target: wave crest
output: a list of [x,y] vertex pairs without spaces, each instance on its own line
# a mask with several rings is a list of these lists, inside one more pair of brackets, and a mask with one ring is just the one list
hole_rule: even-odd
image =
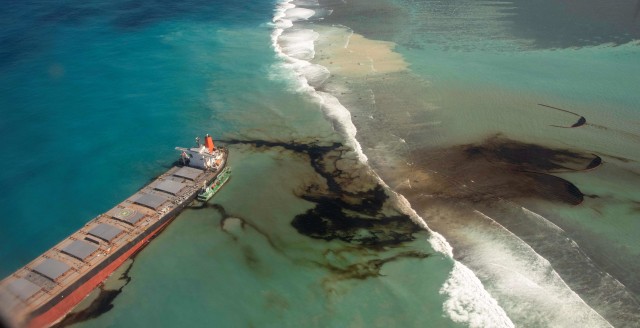
[[[289,0],[278,4],[273,18],[274,28],[272,35],[272,44],[276,54],[284,60],[280,67],[293,73],[296,92],[306,92],[322,109],[325,115],[334,124],[334,129],[346,136],[348,145],[353,149],[361,163],[366,164],[368,160],[356,138],[357,130],[351,119],[351,113],[341,104],[337,98],[329,93],[316,90],[331,76],[327,68],[310,62],[315,56],[315,42],[318,38],[318,33],[309,29],[295,29],[294,22],[310,19],[315,14],[314,10],[295,7],[298,2]],[[515,327],[504,311],[485,289],[481,282],[470,269],[453,259],[452,249],[443,236],[430,230],[423,219],[415,211],[403,196],[393,192],[378,176],[379,183],[391,192],[398,207],[431,234],[429,242],[434,250],[443,254],[453,261],[453,267],[447,280],[442,286],[440,293],[449,297],[443,304],[443,310],[454,322],[465,323],[472,327]]]

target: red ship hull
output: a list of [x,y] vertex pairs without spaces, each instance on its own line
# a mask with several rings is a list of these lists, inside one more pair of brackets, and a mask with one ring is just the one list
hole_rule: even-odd
[[60,301],[53,307],[47,311],[31,319],[28,325],[29,328],[38,328],[47,327],[59,321],[77,305],[92,291],[128,259],[134,255],[148,244],[149,240],[162,231],[173,219],[173,218],[163,224],[140,241],[130,249],[108,265],[102,270],[92,277],[70,294]]

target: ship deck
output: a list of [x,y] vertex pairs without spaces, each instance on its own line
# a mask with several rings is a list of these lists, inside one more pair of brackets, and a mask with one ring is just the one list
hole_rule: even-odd
[[35,313],[43,312],[43,307],[51,305],[53,300],[62,298],[72,291],[71,287],[86,279],[95,269],[113,261],[116,254],[153,230],[159,221],[165,221],[178,214],[175,210],[193,200],[202,185],[213,180],[220,171],[206,171],[189,167],[173,167],[131,196],[108,211],[92,219],[81,228],[41,255],[0,282],[0,310],[5,313],[0,313],[16,325],[21,326],[27,323]]

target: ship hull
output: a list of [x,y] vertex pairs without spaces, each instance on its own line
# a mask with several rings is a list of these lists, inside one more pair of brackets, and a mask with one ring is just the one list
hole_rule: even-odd
[[53,306],[43,313],[32,319],[29,324],[28,328],[37,328],[48,327],[63,319],[66,314],[67,314],[105,280],[128,259],[144,248],[152,238],[161,232],[173,219],[170,219],[137,243],[132,247],[110,263],[100,271],[94,275],[90,277],[78,287]]
[[104,262],[95,268],[82,279],[70,286],[55,299],[52,300],[32,313],[32,319],[29,320],[27,327],[32,328],[37,328],[48,327],[58,322],[105,280],[128,259],[140,251],[156,236],[173,221],[178,214],[198,196],[194,194],[181,204],[169,212],[160,220],[147,230],[148,232],[140,235],[135,239],[129,243],[130,247],[124,247],[109,256],[110,260]]
[[[0,326],[37,328],[50,326],[59,322],[96,288],[127,260],[143,249],[149,242],[171,223],[182,210],[194,201],[197,196],[197,187],[203,183],[209,184],[218,177],[227,164],[228,150],[220,149],[223,153],[218,158],[216,171],[173,167],[111,210],[96,217],[83,227],[12,275],[0,281]],[[136,213],[130,216],[119,216],[123,212]],[[99,247],[90,245],[90,243],[101,245]],[[95,238],[100,239],[106,243],[98,242]],[[174,197],[165,196],[166,192]],[[126,224],[135,227],[129,229]],[[66,270],[60,274],[57,270]],[[139,221],[146,216],[146,221]]]

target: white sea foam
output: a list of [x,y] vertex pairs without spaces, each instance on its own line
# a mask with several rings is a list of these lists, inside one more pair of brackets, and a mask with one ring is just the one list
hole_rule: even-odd
[[307,20],[312,17],[315,13],[315,11],[310,9],[293,7],[285,10],[285,18],[294,22],[302,20]]
[[[610,274],[601,270],[595,262],[582,249],[577,242],[570,238],[563,229],[544,217],[521,206],[521,208],[527,218],[531,220],[528,225],[540,224],[540,227],[536,227],[536,231],[542,231],[545,235],[543,243],[547,244],[556,249],[555,258],[560,260],[563,266],[572,268],[565,277],[578,286],[578,290],[590,289],[585,295],[587,299],[597,305],[596,310],[609,318],[626,318],[622,321],[633,321],[638,322],[638,309],[640,305],[630,293],[627,287]],[[577,267],[581,268],[577,277],[575,276]]]
[[503,305],[520,324],[562,327],[611,327],[610,323],[583,301],[563,280],[548,261],[517,236],[490,217],[479,211],[474,211],[488,224],[482,224],[472,227],[467,226],[465,235],[470,246],[465,251],[468,263],[483,279],[491,282],[490,290],[503,301]]
[[548,227],[559,232],[566,232],[561,228],[559,227],[555,224],[544,217],[524,207],[521,207],[521,208],[525,214],[529,216],[537,219],[542,222]]
[[314,42],[318,37],[318,33],[309,29],[304,29],[300,30],[283,32],[278,39],[278,44],[280,45],[281,51],[287,55],[287,56],[302,60],[312,60],[315,56],[315,51]]
[[481,282],[469,268],[456,261],[449,278],[441,288],[440,293],[450,296],[443,305],[446,311],[453,321],[467,324],[471,327],[515,327],[503,309],[498,305],[497,301],[488,294]]
[[273,20],[275,24],[275,28],[272,34],[272,45],[277,54],[284,60],[283,67],[296,73],[296,91],[305,92],[311,96],[313,100],[319,104],[327,118],[333,122],[335,129],[347,136],[347,143],[356,153],[361,162],[366,163],[367,159],[355,137],[357,131],[352,121],[350,112],[333,96],[327,93],[319,92],[314,88],[321,86],[330,75],[329,70],[324,66],[313,64],[308,61],[315,55],[314,42],[319,35],[312,30],[306,29],[291,30],[295,21],[306,20],[310,18],[315,14],[313,10],[295,7],[290,1],[279,3],[276,9]]
[[457,261],[453,260],[453,249],[442,235],[429,229],[425,221],[415,211],[405,197],[394,192],[393,196],[402,211],[410,216],[412,220],[424,228],[430,231],[431,235],[429,241],[434,250],[446,255],[454,261],[454,266],[448,278],[440,289],[440,293],[449,297],[443,304],[443,309],[452,320],[459,323],[465,323],[472,327],[514,327],[513,323],[498,302],[487,292],[482,283],[468,267]]
[[[346,136],[348,146],[353,148],[361,162],[366,164],[367,160],[356,137],[357,130],[351,119],[351,114],[339,101],[336,97],[326,92],[317,91],[314,87],[321,85],[329,76],[329,71],[322,66],[312,64],[308,61],[315,55],[314,42],[318,36],[314,31],[302,29],[298,30],[292,29],[295,21],[306,20],[313,16],[313,10],[295,7],[292,1],[285,1],[278,5],[273,19],[275,27],[272,36],[272,45],[278,56],[284,60],[280,67],[292,72],[295,91],[308,93],[321,107],[327,118],[334,124],[334,128]],[[439,293],[449,296],[443,305],[443,310],[454,322],[465,323],[472,327],[513,327],[514,325],[495,299],[487,292],[478,278],[464,265],[454,260],[452,248],[442,235],[430,230],[424,220],[419,216],[402,195],[394,193],[394,199],[402,211],[408,214],[414,222],[431,232],[429,242],[435,250],[448,256],[454,263],[452,270]],[[381,178],[377,177],[380,183],[389,189]],[[350,41],[347,37],[345,47]]]

